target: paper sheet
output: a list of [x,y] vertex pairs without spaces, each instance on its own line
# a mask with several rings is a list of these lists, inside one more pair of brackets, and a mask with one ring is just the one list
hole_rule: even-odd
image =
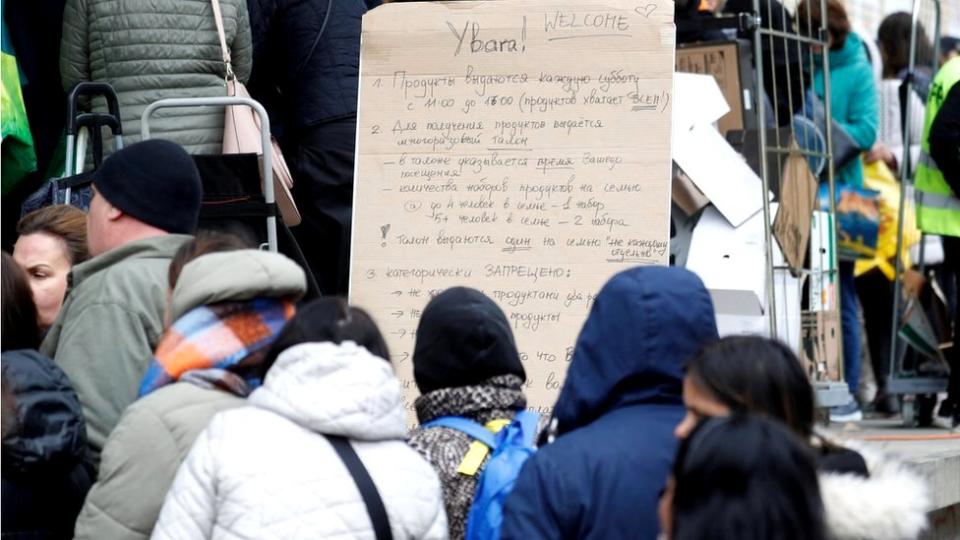
[[675,145],[673,151],[673,158],[677,163],[727,220],[734,226],[738,226],[762,209],[762,181],[740,156],[712,126],[698,124],[689,129],[675,132]]

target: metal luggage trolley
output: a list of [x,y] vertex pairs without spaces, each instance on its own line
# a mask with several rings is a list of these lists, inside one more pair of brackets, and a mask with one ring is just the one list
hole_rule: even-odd
[[[109,127],[114,135],[116,151],[123,148],[122,128],[118,97],[112,86],[106,83],[92,82],[81,82],[74,86],[68,97],[68,119],[66,133],[65,179],[79,174],[83,172],[76,162],[76,143],[79,130],[85,127],[92,131],[94,168],[99,168],[102,160],[102,139],[100,131],[100,127]],[[105,114],[97,113],[86,113],[76,114],[77,103],[80,96],[102,96],[106,99],[109,113]],[[63,185],[65,192],[65,203],[70,203],[73,184],[68,182]]]
[[[766,87],[769,91],[770,110],[758,102],[757,110],[759,130],[758,140],[759,166],[764,193],[770,192],[773,177],[779,179],[786,157],[798,153],[808,160],[815,175],[820,170],[824,170],[829,193],[828,234],[835,239],[837,234],[835,195],[835,174],[833,158],[832,114],[830,100],[831,90],[826,0],[820,0],[821,23],[819,28],[813,28],[809,9],[805,21],[795,20],[791,27],[785,9],[779,11],[779,21],[771,0],[754,0],[753,44],[759,102]],[[770,200],[763,196],[767,304],[769,308],[770,335],[778,336],[776,274],[789,272],[809,280],[818,279],[822,282],[835,285],[827,288],[827,305],[809,305],[810,310],[839,309],[839,269],[837,263],[836,242],[830,242],[829,248],[810,254],[808,265],[801,269],[775,264],[773,254],[773,236]],[[842,339],[837,339],[840,380],[831,380],[822,372],[811,376],[819,408],[846,404],[849,394],[843,375]],[[805,116],[816,107],[813,79],[815,55],[820,57],[823,73],[824,96],[821,115],[812,115],[813,127]],[[795,140],[812,138],[820,143],[794,146]],[[773,128],[770,132],[762,127],[770,124],[768,116],[771,111],[773,115]],[[784,137],[781,127],[789,127],[789,136]],[[780,59],[786,61],[785,69],[778,69]],[[782,118],[782,110],[788,111],[789,119]],[[801,297],[804,285],[802,278],[799,282]],[[782,102],[785,89],[787,103]],[[804,33],[801,28],[808,28],[810,33]],[[814,128],[818,134],[807,133]]]
[[[792,155],[799,155],[806,159],[815,177],[825,178],[830,194],[827,235],[836,238],[833,142],[830,127],[832,117],[829,99],[825,99],[817,114],[812,114],[814,97],[812,79],[815,55],[820,57],[823,65],[825,96],[830,94],[828,43],[826,17],[822,17],[821,25],[808,35],[800,31],[800,20],[791,25],[786,10],[778,10],[772,0],[753,0],[752,11],[679,22],[678,27],[686,29],[736,31],[738,38],[748,40],[752,48],[753,62],[752,88],[744,88],[743,101],[751,104],[752,117],[746,118],[740,141],[730,141],[734,146],[741,145],[741,152],[760,177],[764,193],[780,193],[780,184],[785,159]],[[770,336],[779,337],[777,300],[778,276],[783,283],[779,288],[786,292],[788,274],[799,278],[797,295],[803,299],[804,280],[817,278],[829,296],[822,306],[809,306],[814,310],[839,309],[836,243],[831,241],[829,249],[812,253],[803,268],[794,268],[774,262],[771,202],[764,196],[763,202],[766,302]],[[823,370],[810,374],[819,407],[831,407],[845,404],[849,398],[848,386],[842,380],[842,360],[839,380],[831,380]],[[842,340],[836,339],[837,357],[842,358]],[[822,14],[826,12],[826,0],[820,0]],[[806,28],[812,26],[808,16]],[[812,47],[821,47],[818,53]]]
[[[259,117],[261,129],[261,143],[264,150],[261,157],[261,175],[263,186],[263,194],[266,205],[275,209],[275,195],[274,190],[271,147],[271,136],[269,118],[265,108],[258,102],[252,99],[237,97],[207,97],[203,98],[175,98],[163,99],[150,104],[144,111],[141,118],[141,132],[143,140],[150,139],[150,132],[149,121],[154,112],[163,108],[180,108],[213,106],[217,107],[236,106],[246,106],[252,108]],[[266,217],[267,246],[270,251],[278,252],[277,220],[276,212],[269,212]]]
[[[84,81],[76,84],[68,94],[65,151],[65,164],[63,176],[46,181],[24,201],[21,210],[22,215],[49,205],[66,204],[72,205],[86,211],[92,196],[90,189],[92,178],[90,172],[84,172],[86,153],[85,147],[87,139],[85,135],[89,132],[92,145],[93,170],[98,169],[103,161],[103,140],[101,128],[109,128],[113,136],[116,151],[123,148],[123,138],[118,96],[109,83]],[[78,103],[81,98],[91,99],[99,96],[105,99],[108,112],[79,112]]]
[[[913,0],[908,74],[900,90],[903,136],[903,154],[901,158],[900,178],[901,186],[896,257],[896,275],[900,276],[903,270],[903,261],[900,255],[903,245],[905,202],[913,198],[912,156],[909,148],[914,142],[911,135],[912,109],[908,104],[909,95],[918,88],[917,75],[919,68],[930,68],[932,77],[937,72],[940,47],[941,7],[940,0]],[[918,372],[916,367],[908,368],[903,364],[907,354],[907,346],[900,338],[899,333],[904,315],[904,306],[901,300],[901,285],[899,277],[894,283],[894,302],[892,312],[890,371],[887,389],[889,393],[904,396],[900,403],[904,426],[929,425],[936,405],[936,394],[947,390],[947,380],[944,376],[925,375]],[[923,27],[932,30],[932,57],[929,65],[919,58]],[[921,238],[919,264],[922,273],[924,267],[924,242]]]

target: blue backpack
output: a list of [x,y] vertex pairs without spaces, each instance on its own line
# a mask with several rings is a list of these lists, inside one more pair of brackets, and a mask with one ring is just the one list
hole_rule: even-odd
[[[499,540],[504,502],[510,493],[525,462],[535,452],[534,441],[537,433],[539,414],[520,410],[512,421],[502,421],[506,424],[495,433],[477,422],[460,417],[451,416],[441,417],[423,425],[424,428],[443,427],[457,430],[469,436],[489,449],[478,456],[480,460],[472,467],[475,472],[489,451],[493,451],[479,479],[473,503],[468,514],[465,540]],[[460,467],[466,466],[474,451],[472,446]]]

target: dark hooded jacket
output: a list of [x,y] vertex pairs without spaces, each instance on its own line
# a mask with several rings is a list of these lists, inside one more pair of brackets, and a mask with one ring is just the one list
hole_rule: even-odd
[[291,131],[303,129],[325,122],[356,116],[361,19],[368,7],[363,0],[319,0],[308,2],[293,0],[247,0],[254,48],[254,72],[249,89],[254,98],[266,103],[272,117]]
[[34,351],[19,350],[2,353],[4,392],[4,431],[2,453],[2,538],[43,539],[72,538],[74,522],[92,482],[92,473],[85,460],[87,448],[86,430],[79,401],[66,375],[49,359]]
[[602,289],[579,336],[567,376],[553,414],[558,439],[538,451],[524,467],[505,506],[502,539],[655,539],[658,533],[657,504],[674,456],[676,443],[672,432],[683,416],[682,385],[684,362],[702,347],[718,338],[711,298],[698,277],[682,268],[647,267],[628,270],[612,278]]

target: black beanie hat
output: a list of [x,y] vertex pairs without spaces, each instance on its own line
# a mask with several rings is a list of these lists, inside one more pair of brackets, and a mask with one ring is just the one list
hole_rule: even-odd
[[427,393],[440,388],[458,387],[478,384],[494,376],[510,374],[516,375],[525,380],[525,373],[508,320],[503,312],[493,301],[477,290],[463,287],[454,287],[445,291],[430,301],[424,310],[418,326],[413,357],[415,381],[421,393]]
[[138,220],[170,233],[193,234],[197,227],[199,210],[202,197],[202,186],[198,170],[191,156],[181,147],[175,143],[159,139],[152,139],[131,145],[110,155],[98,170],[93,173],[93,186],[113,206]]

